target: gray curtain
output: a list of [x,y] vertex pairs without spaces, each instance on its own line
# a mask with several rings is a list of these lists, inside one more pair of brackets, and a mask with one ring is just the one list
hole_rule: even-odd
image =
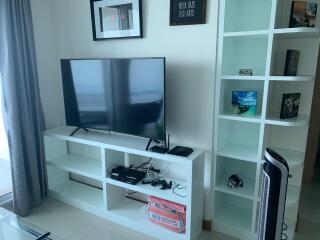
[[42,133],[45,127],[43,113],[40,98],[37,73],[35,47],[33,32],[30,0],[0,0],[0,71],[2,78],[2,84],[4,119],[8,137],[12,169],[13,191],[13,205],[15,213],[21,216],[25,216],[29,214],[31,209],[41,205],[42,201],[47,196],[47,181],[44,157],[44,147]]

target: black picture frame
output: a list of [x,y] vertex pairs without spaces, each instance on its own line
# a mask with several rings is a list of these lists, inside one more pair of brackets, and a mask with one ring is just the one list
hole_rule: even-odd
[[[112,35],[105,37],[101,37],[101,32],[97,32],[97,27],[98,25],[102,26],[101,11],[99,11],[99,23],[97,24],[95,12],[95,6],[98,2],[105,3],[108,5],[109,0],[90,0],[90,4],[91,18],[92,28],[93,40],[96,41],[106,40],[113,39],[118,39],[139,38],[143,38],[143,27],[142,6],[142,0],[130,0],[133,4],[137,5],[138,15],[139,15],[137,21],[133,23],[137,28],[137,33],[132,35],[128,34],[120,34],[122,30],[119,30],[119,35],[122,35],[120,36],[116,36]],[[123,3],[124,1],[123,0],[119,0],[119,4],[117,5],[125,4]]]
[[206,23],[207,1],[208,0],[170,0],[170,26],[191,25],[201,24],[205,24]]
[[282,102],[281,106],[280,119],[293,118],[298,116],[300,103],[301,95],[301,93],[285,93],[287,94],[283,94]]

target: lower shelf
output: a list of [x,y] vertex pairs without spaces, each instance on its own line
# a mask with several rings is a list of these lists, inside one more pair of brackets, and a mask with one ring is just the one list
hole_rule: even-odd
[[50,189],[50,194],[54,197],[59,199],[64,198],[65,201],[76,202],[87,206],[93,208],[104,209],[103,192],[102,190],[92,187],[79,183],[72,181],[68,181],[56,187]]
[[258,158],[258,148],[257,146],[253,146],[241,144],[233,143],[229,143],[218,149],[217,155],[225,157],[233,158],[246,161],[253,162],[257,162]]
[[162,227],[156,225],[150,222],[147,217],[144,210],[146,204],[142,203],[126,198],[121,201],[115,206],[113,208],[109,209],[108,213],[113,220],[121,224],[133,229],[140,229],[140,231],[144,233],[152,236],[152,234],[155,238],[166,239],[187,239],[186,234],[182,233],[181,234],[170,231]]
[[242,231],[251,232],[253,208],[253,201],[239,197],[234,196],[223,193],[216,192],[216,198],[215,209],[214,222],[222,224],[226,226],[232,226],[233,229],[237,229]]
[[226,181],[221,180],[217,182],[217,187],[216,185],[215,190],[221,192],[237,196],[253,200],[254,198],[255,183],[253,179],[244,179],[245,184],[244,185],[242,188],[239,187],[235,189],[229,188]]

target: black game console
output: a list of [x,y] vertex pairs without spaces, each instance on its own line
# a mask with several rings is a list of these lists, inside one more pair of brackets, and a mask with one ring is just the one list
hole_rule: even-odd
[[132,185],[136,185],[138,183],[146,177],[146,173],[132,168],[121,166],[117,166],[111,170],[110,177],[115,180],[127,183]]
[[192,148],[177,146],[175,147],[168,152],[168,154],[180,156],[184,157],[188,157],[193,151],[193,149]]

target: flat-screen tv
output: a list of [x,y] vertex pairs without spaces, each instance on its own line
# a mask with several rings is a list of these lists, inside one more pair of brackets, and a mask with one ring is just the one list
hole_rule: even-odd
[[65,110],[66,122],[68,126],[71,126],[111,131],[144,137],[159,140],[165,140],[165,58],[136,58],[132,59],[62,59],[61,63]]

